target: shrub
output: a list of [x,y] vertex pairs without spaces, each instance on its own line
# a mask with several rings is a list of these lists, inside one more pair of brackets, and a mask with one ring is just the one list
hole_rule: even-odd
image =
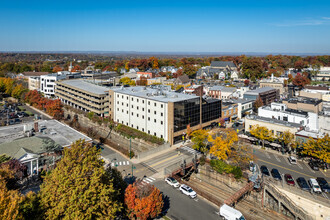
[[229,173],[233,174],[236,179],[239,179],[243,176],[241,168],[239,167],[228,164],[221,160],[211,160],[210,163],[211,167],[216,171],[221,174],[225,173],[229,174]]

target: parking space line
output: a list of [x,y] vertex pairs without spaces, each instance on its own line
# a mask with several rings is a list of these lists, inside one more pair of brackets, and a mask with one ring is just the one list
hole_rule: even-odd
[[298,162],[297,161],[297,166],[301,169],[303,169],[302,165]]
[[329,199],[327,195],[325,194],[327,193],[322,192],[322,194],[325,198]]
[[307,164],[304,165],[313,173],[315,173],[315,171]]
[[277,155],[275,154],[273,154],[275,158],[278,162],[282,162],[281,161]]
[[293,165],[289,162],[288,158],[284,158],[283,156],[283,158],[286,162],[286,163],[291,166]]
[[271,159],[271,157],[269,153],[265,151],[264,152],[267,157],[267,158]]

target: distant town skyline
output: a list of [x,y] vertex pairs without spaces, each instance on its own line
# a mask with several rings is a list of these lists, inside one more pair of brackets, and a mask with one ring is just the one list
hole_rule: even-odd
[[315,1],[296,0],[288,1],[248,1],[238,0],[234,2],[209,0],[203,1],[175,1],[171,0],[162,2],[154,1],[99,1],[95,2],[85,1],[65,1],[61,0],[54,2],[16,0],[3,2],[0,9],[0,23],[1,27],[0,44],[0,51],[126,51],[149,52],[174,52],[243,53],[249,52],[260,53],[301,53],[330,54],[330,2],[325,0]]

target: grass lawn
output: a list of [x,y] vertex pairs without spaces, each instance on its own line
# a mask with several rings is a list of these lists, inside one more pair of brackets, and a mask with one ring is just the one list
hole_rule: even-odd
[[21,111],[25,111],[25,108],[22,106],[18,106],[18,107],[20,110]]
[[30,116],[31,116],[35,115],[33,113],[29,111],[26,111],[24,112]]

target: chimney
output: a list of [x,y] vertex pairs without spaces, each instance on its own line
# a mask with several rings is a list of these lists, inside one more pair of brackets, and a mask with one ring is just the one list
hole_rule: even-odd
[[34,122],[34,128],[35,132],[38,132],[39,131],[38,126],[38,122]]

